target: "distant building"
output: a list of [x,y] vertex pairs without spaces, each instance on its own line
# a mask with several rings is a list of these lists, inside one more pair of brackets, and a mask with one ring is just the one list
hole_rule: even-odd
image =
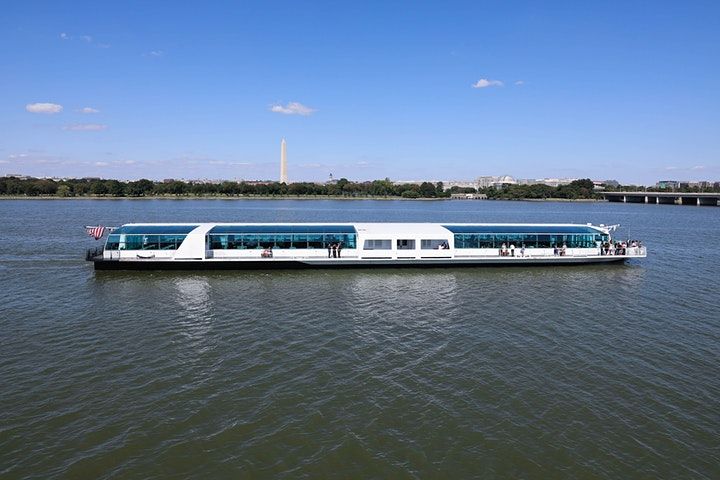
[[514,177],[507,175],[502,176],[482,176],[477,178],[477,184],[478,188],[490,188],[488,187],[502,188],[503,185],[510,184],[518,184]]
[[451,194],[450,198],[452,199],[473,200],[477,200],[486,199],[488,198],[486,194],[472,193],[454,193],[456,194]]
[[30,176],[19,174],[13,173],[11,174],[7,174],[3,176],[6,178],[16,178],[20,180],[28,180],[33,178],[35,178]]
[[681,184],[681,182],[676,180],[662,180],[658,182],[657,181],[656,187],[661,190],[666,190],[664,189],[673,190],[680,188]]
[[557,187],[561,185],[566,185],[571,183],[577,180],[576,178],[542,178],[540,179],[522,179],[518,180],[517,184],[530,185],[545,185],[553,187]]
[[443,189],[448,190],[454,187],[463,188],[470,188],[477,189],[478,185],[477,181],[470,181],[464,180],[460,181],[456,180],[450,180],[446,181],[443,181]]

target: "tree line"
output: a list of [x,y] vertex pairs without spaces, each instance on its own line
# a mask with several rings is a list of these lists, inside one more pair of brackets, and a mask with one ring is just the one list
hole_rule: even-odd
[[[593,199],[602,197],[594,189],[593,182],[588,179],[576,180],[569,184],[556,187],[538,184],[532,185],[505,185],[501,188],[490,187],[481,189],[453,187],[446,190],[441,182],[425,182],[409,184],[396,184],[388,179],[362,182],[354,182],[343,178],[333,183],[321,184],[309,182],[296,183],[225,181],[221,182],[183,181],[177,180],[155,181],[146,179],[127,181],[88,178],[59,180],[30,178],[2,177],[0,181],[0,195],[36,197],[46,196],[59,197],[186,197],[221,196],[233,197],[242,196],[321,196],[366,197],[433,198],[447,198],[456,193],[481,193],[492,199],[546,199],[551,198],[574,199]],[[630,186],[620,186],[611,190],[639,190],[644,187]]]

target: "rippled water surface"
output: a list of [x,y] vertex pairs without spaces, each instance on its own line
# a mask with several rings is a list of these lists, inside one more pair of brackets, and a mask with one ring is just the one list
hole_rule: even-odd
[[[7,201],[0,201],[0,478],[147,478],[164,476],[206,478],[720,478],[720,254],[720,208],[642,205],[460,201],[130,201]],[[479,269],[238,272],[94,272],[82,255],[96,243],[83,233],[84,224],[118,225],[130,221],[413,221],[461,222],[500,221],[621,223],[626,235],[646,241],[650,257],[622,265]]]

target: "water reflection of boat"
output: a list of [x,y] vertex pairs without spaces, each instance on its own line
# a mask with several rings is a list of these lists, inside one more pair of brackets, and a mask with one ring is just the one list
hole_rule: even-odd
[[558,265],[617,262],[646,256],[646,249],[638,241],[617,242],[612,236],[613,227],[575,224],[449,224],[427,223],[357,223],[351,224],[329,223],[262,224],[248,223],[203,223],[199,224],[126,224],[112,231],[108,236],[103,249],[88,253],[87,258],[93,261],[96,269],[251,269],[306,268],[476,266],[499,265]]

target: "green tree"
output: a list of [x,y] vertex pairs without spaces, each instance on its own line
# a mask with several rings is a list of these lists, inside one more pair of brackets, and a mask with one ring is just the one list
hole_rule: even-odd
[[64,184],[63,185],[59,185],[56,194],[60,197],[69,197],[73,196],[72,192],[69,186]]

